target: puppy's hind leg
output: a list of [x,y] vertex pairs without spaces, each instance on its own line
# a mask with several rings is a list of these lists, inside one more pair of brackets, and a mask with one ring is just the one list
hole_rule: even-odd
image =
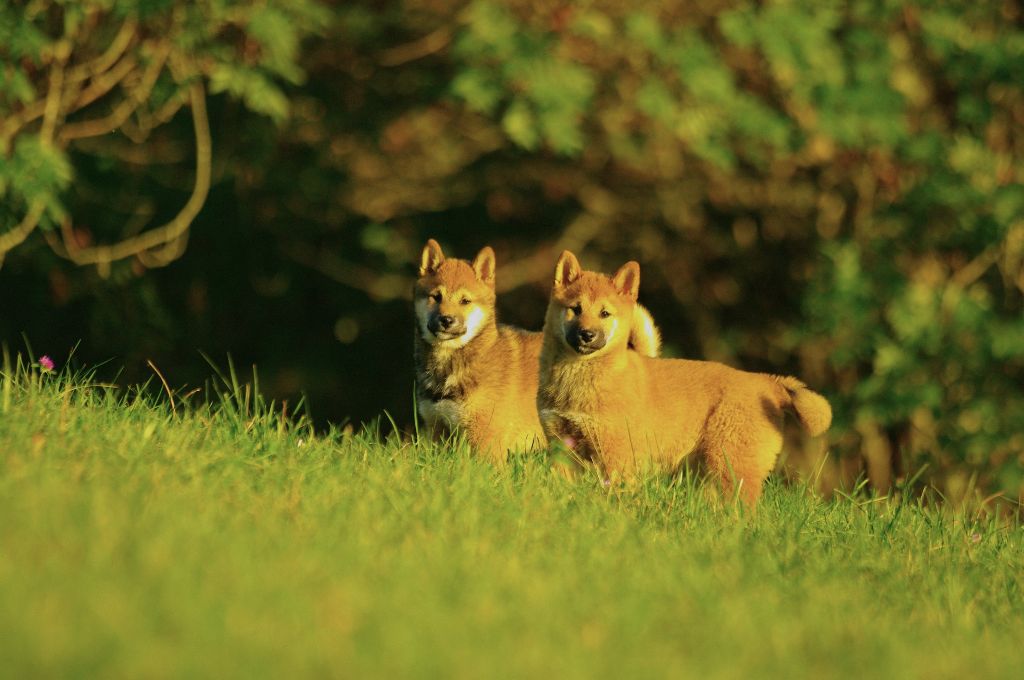
[[782,445],[781,424],[765,418],[764,414],[744,414],[732,412],[723,418],[717,413],[709,418],[701,448],[708,471],[719,480],[724,495],[729,499],[738,495],[748,508],[756,507],[761,496],[764,483],[774,466]]

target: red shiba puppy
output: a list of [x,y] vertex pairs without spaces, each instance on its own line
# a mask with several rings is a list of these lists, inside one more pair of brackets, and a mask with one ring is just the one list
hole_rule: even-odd
[[628,332],[636,309],[640,276],[637,262],[624,264],[613,277],[582,270],[576,256],[565,250],[558,261],[544,327],[537,406],[546,436],[566,442],[581,458],[600,464],[608,475],[629,477],[644,469],[674,472],[689,455],[699,456],[709,472],[719,480],[726,495],[738,491],[747,504],[754,506],[782,448],[782,412],[792,412],[811,436],[823,433],[831,423],[831,409],[827,401],[796,378],[746,372],[713,362],[653,358],[626,351]]
[[[414,287],[416,392],[418,413],[434,433],[459,428],[478,452],[495,461],[504,461],[508,451],[528,451],[545,447],[546,442],[536,409],[537,378],[542,337],[540,332],[531,332],[495,322],[495,252],[487,246],[471,261],[445,257],[438,243],[431,238],[422,251],[418,279]],[[660,348],[660,336],[648,312],[638,307],[635,317],[637,329],[622,336],[637,351],[656,356]]]

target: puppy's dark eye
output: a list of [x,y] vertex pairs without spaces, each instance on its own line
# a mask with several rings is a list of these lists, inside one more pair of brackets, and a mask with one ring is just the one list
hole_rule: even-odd
[[581,315],[582,313],[582,305],[577,303],[577,304],[569,308],[576,315]]
[[439,293],[434,293],[429,296],[434,302],[439,303],[442,301],[442,295]]
[[611,316],[610,312],[606,310],[601,310],[600,315],[601,318],[607,318]]
[[468,305],[472,302],[467,298],[463,297],[460,301],[460,304],[464,306]]

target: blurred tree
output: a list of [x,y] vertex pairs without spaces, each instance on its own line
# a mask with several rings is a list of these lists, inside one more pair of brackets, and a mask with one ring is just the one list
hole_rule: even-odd
[[[324,26],[328,14],[313,0],[269,2],[149,2],[142,0],[37,1],[7,2],[0,9],[0,160],[0,197],[4,197],[0,221],[0,261],[40,226],[53,252],[78,264],[96,264],[106,276],[112,262],[135,257],[144,266],[163,266],[183,253],[190,226],[208,196],[212,171],[212,149],[205,91],[231,93],[252,110],[281,121],[287,116],[288,102],[278,82],[300,83],[303,76],[298,64],[300,39]],[[67,194],[79,189],[68,150],[91,157],[77,162],[118,167],[119,172],[130,176],[151,149],[124,146],[113,134],[144,148],[152,132],[172,119],[183,106],[191,109],[195,169],[188,201],[165,225],[140,231],[150,209],[137,196],[128,210],[137,217],[117,234],[93,234],[72,224]],[[94,244],[92,240],[113,235],[117,241]]]

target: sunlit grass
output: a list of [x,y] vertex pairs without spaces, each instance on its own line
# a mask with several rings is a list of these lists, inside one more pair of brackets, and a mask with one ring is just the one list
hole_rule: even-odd
[[43,374],[13,358],[0,381],[0,664],[9,678],[41,675],[275,677],[296,675],[469,677],[806,676],[1012,676],[1024,662],[1024,543],[1020,526],[959,512],[924,509],[912,501],[882,501],[861,495],[834,501],[815,499],[802,488],[773,484],[753,517],[731,504],[712,501],[695,479],[651,480],[634,486],[605,488],[595,475],[567,482],[534,457],[518,457],[503,471],[477,461],[458,442],[437,445],[397,438],[386,421],[355,435],[314,433],[305,420],[287,418],[229,371],[214,399],[161,394],[162,387],[126,395],[85,375]]

